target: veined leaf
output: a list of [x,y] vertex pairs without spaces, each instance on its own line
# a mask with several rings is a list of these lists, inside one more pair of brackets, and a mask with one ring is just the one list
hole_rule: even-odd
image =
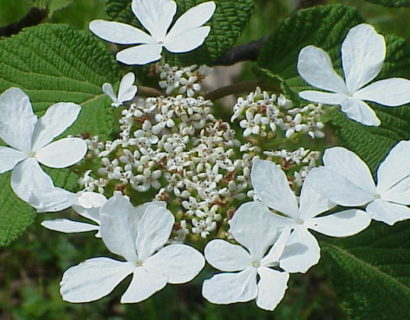
[[[57,102],[73,102],[82,106],[81,114],[73,126],[66,131],[63,135],[86,133],[106,138],[111,133],[113,126],[113,117],[109,100],[102,94],[101,87],[104,82],[117,82],[119,77],[116,62],[102,44],[92,36],[65,25],[42,25],[29,28],[17,35],[0,41],[0,93],[11,87],[20,87],[30,97],[34,110],[40,117],[48,107]],[[17,237],[34,219],[34,210],[28,205],[17,199],[10,187],[10,178],[8,174],[0,175],[2,188],[0,192],[0,246],[7,245]],[[78,177],[68,169],[47,169],[56,185],[75,192],[77,186],[76,181]]]
[[407,319],[410,313],[410,239],[409,234],[410,222],[401,222],[392,227],[376,222],[372,227],[357,235],[346,239],[331,241],[321,244],[324,253],[323,262],[328,265],[333,276],[332,280],[338,292],[343,307],[350,319],[358,320],[373,319],[384,320]]

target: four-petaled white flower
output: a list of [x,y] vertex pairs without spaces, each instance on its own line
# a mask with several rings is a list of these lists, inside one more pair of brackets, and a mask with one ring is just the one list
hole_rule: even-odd
[[58,211],[68,207],[73,199],[70,192],[54,186],[52,180],[41,168],[39,163],[52,168],[63,168],[73,165],[82,159],[86,153],[87,147],[86,142],[79,138],[66,138],[51,142],[72,125],[80,113],[81,107],[73,103],[57,103],[48,108],[44,116],[40,119],[34,114],[28,96],[21,90],[17,88],[9,88],[0,97],[0,138],[12,148],[0,146],[0,174],[12,170],[11,184],[14,191],[21,199],[27,202],[40,211]]
[[366,205],[366,212],[374,219],[392,225],[399,221],[410,219],[410,208],[406,207],[410,204],[410,141],[401,141],[391,150],[385,159],[380,165],[377,171],[377,185],[375,185],[371,172],[365,163],[354,153],[344,148],[336,147],[326,150],[323,159],[324,167],[314,168],[310,174],[316,190],[336,203],[346,207],[362,206]]
[[[268,310],[273,310],[282,299],[286,291],[289,274],[282,261],[290,260],[295,263],[298,259],[298,253],[303,252],[303,244],[290,254],[284,253],[290,233],[290,228],[285,229],[279,236],[278,227],[272,213],[268,211],[257,210],[252,202],[241,206],[230,222],[230,232],[236,241],[243,246],[233,244],[219,239],[209,242],[205,248],[205,258],[214,268],[227,272],[218,274],[203,282],[202,295],[210,302],[218,304],[226,304],[249,301],[255,299],[258,307]],[[259,283],[257,279],[258,274],[260,278]]]
[[124,64],[133,65],[142,65],[159,60],[164,47],[169,51],[175,53],[179,53],[191,51],[202,45],[210,30],[210,26],[203,26],[213,15],[216,8],[214,1],[202,3],[190,9],[179,17],[171,29],[170,29],[177,7],[175,1],[169,0],[132,0],[132,10],[138,20],[142,25],[150,34],[132,26],[123,23],[100,20],[95,20],[90,23],[89,27],[92,32],[104,40],[119,44],[128,45],[139,44],[123,50],[117,53],[116,59]]
[[384,37],[377,33],[371,25],[361,24],[351,28],[342,44],[341,53],[345,81],[338,75],[333,68],[331,59],[327,53],[321,49],[314,46],[307,46],[300,51],[297,69],[301,77],[312,86],[332,92],[310,91],[303,91],[299,93],[300,97],[307,100],[320,103],[341,106],[341,110],[350,118],[366,125],[373,126],[380,126],[380,121],[373,109],[362,100],[374,102],[387,106],[399,106],[410,102],[410,81],[402,78],[394,78],[377,81],[369,85],[364,86],[377,77],[381,70],[386,56],[386,46]]
[[303,260],[297,260],[301,263],[298,266],[293,263],[284,262],[283,265],[289,272],[305,272],[319,261],[320,257],[320,248],[318,243],[314,236],[308,231],[310,229],[329,236],[338,237],[343,237],[353,235],[365,229],[370,223],[371,219],[365,211],[353,209],[342,211],[319,217],[316,216],[333,208],[337,205],[331,202],[326,197],[314,191],[313,186],[320,184],[327,189],[327,185],[319,174],[313,182],[309,173],[302,187],[300,198],[298,199],[290,188],[285,174],[277,165],[270,161],[260,160],[255,160],[253,166],[251,173],[251,179],[256,198],[262,202],[258,210],[255,204],[255,210],[270,212],[269,207],[284,215],[282,216],[275,214],[276,220],[276,224],[291,228],[293,230],[289,240],[289,245],[296,243],[303,243],[307,248],[303,254]]
[[163,207],[155,204],[134,208],[126,197],[117,195],[108,200],[101,208],[100,215],[100,233],[105,244],[110,251],[125,258],[125,262],[103,257],[91,259],[69,269],[64,274],[61,283],[61,293],[64,300],[71,302],[87,302],[96,300],[107,295],[124,279],[129,275],[133,274],[132,281],[121,299],[121,303],[132,303],[142,301],[163,288],[168,283],[176,284],[188,282],[196,276],[202,269],[205,262],[201,253],[189,246],[181,244],[172,244],[164,247],[170,236],[174,223],[174,218],[170,211]]
[[135,77],[134,73],[130,72],[125,75],[121,80],[118,91],[118,96],[115,95],[112,85],[109,83],[104,83],[102,87],[102,91],[112,100],[112,107],[119,107],[125,102],[129,101],[133,99],[137,93],[137,86],[134,85]]

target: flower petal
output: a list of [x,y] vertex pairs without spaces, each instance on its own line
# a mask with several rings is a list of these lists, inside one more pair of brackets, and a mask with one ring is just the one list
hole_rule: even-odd
[[263,267],[259,267],[258,272],[260,279],[258,285],[258,292],[256,302],[257,306],[265,310],[273,311],[283,298],[285,294],[287,288],[287,284],[289,277],[289,273],[285,272],[281,272],[271,269]]
[[99,230],[99,226],[97,225],[68,220],[69,219],[56,219],[52,220],[46,220],[41,223],[42,226],[50,230],[66,233],[76,233],[81,232],[94,231]]
[[32,151],[36,152],[40,150],[47,145],[54,139],[61,134],[75,122],[82,108],[78,105],[73,103],[57,103],[48,108],[44,116],[37,121],[33,135],[33,144]]
[[178,284],[190,281],[202,270],[205,264],[205,260],[200,252],[189,246],[181,244],[172,244],[163,248],[157,253],[144,262],[144,267],[151,271],[165,275],[168,283]]
[[299,96],[304,99],[309,101],[330,105],[339,105],[343,103],[347,98],[347,96],[343,94],[335,93],[328,93],[324,92],[307,90],[308,91],[305,91],[299,92]]
[[381,70],[386,54],[386,46],[384,38],[382,35],[378,34],[372,26],[368,24],[361,24],[351,29],[350,29],[342,45],[342,60],[345,76],[347,88],[350,93],[354,93],[377,76]]
[[60,284],[61,288],[60,292],[64,300],[69,302],[76,303],[88,302],[97,300],[107,295],[124,279],[130,274],[132,273],[135,268],[133,264],[126,262],[122,262],[107,258],[96,258],[94,259],[90,259],[80,264],[70,268],[64,273],[63,278]]
[[109,83],[104,83],[102,87],[102,91],[112,100],[113,104],[119,105],[119,102],[113,90],[113,88],[111,84]]
[[143,267],[137,267],[134,272],[132,280],[128,288],[121,298],[121,303],[136,303],[144,300],[148,298],[158,291],[165,287],[167,283],[166,277],[161,274],[150,272],[147,268]]
[[187,32],[197,28],[201,26],[207,22],[213,15],[215,11],[216,6],[214,1],[208,1],[191,8],[181,15],[177,20],[167,35],[167,37],[171,38]]
[[380,119],[377,116],[374,110],[367,104],[361,100],[349,98],[345,100],[345,101],[341,103],[341,110],[351,119],[368,126],[379,126],[381,123]]
[[210,27],[201,27],[199,28],[191,29],[173,36],[168,35],[165,40],[164,43],[165,48],[169,51],[175,53],[188,52],[193,50],[197,48],[203,44],[206,38],[210,32]]
[[248,249],[251,255],[252,259],[261,259],[269,247],[274,243],[278,230],[289,223],[290,219],[273,214],[267,207],[260,203],[256,202],[247,202],[249,203],[242,204],[229,222],[230,227],[229,232],[233,235],[234,239]]
[[100,38],[107,41],[118,44],[140,44],[138,43],[146,44],[155,43],[156,41],[149,35],[141,30],[130,25],[118,22],[109,21],[101,20],[94,20],[90,22],[89,27],[90,31],[91,31]]
[[383,200],[409,205],[410,203],[410,161],[404,160],[405,159],[410,159],[410,141],[401,141],[393,147],[385,159],[380,165],[377,174],[377,192],[381,195]]
[[342,147],[335,147],[326,150],[323,157],[323,162],[325,167],[314,168],[309,175],[308,184],[318,192],[337,204],[348,206],[361,206],[373,200],[377,191],[370,171],[366,164],[354,153]]
[[313,265],[317,264],[320,258],[320,248],[318,243],[314,236],[303,226],[301,225],[295,227],[289,239],[288,244],[280,260],[280,267],[286,271],[290,273],[300,272],[303,273],[307,272]]
[[381,200],[375,200],[366,207],[366,211],[374,220],[381,221],[387,224],[392,225],[397,222],[405,220],[410,219],[410,208],[406,207],[406,206],[393,203]]
[[99,224],[100,224],[100,208],[107,202],[107,198],[103,195],[98,193],[92,192],[82,192],[79,194],[77,194],[77,199],[76,203],[72,207],[78,214]]
[[21,161],[27,158],[26,154],[20,151],[11,148],[0,146],[0,174],[8,171],[12,169]]
[[225,271],[238,271],[243,270],[251,265],[252,261],[250,254],[241,246],[232,244],[223,240],[217,239],[213,240],[207,244],[204,250],[205,257],[208,263],[218,270]]
[[[366,204],[375,199],[376,194],[364,189],[359,185],[355,184],[356,181],[349,180],[347,175],[342,175],[335,171],[325,166],[312,169],[309,174],[311,178],[309,179],[314,183],[314,187],[316,191],[333,202],[343,206],[360,206]],[[352,163],[352,168],[354,168],[354,163]]]
[[99,226],[100,222],[100,208],[107,202],[107,198],[103,195],[98,193],[92,192],[82,192],[78,195],[77,193],[77,201],[72,207],[78,214],[97,223]]
[[33,112],[29,98],[20,88],[11,88],[0,94],[0,138],[9,145],[21,151],[28,152],[31,150],[31,144],[34,127],[37,121],[37,118]]
[[346,210],[335,213],[320,217],[317,217],[312,219],[306,223],[307,227],[318,232],[329,236],[338,237],[344,237],[353,235],[358,233],[365,229],[369,226],[371,221],[371,217],[364,211],[351,209],[352,210]]
[[271,208],[274,209],[291,217],[298,218],[299,212],[296,196],[290,188],[286,176],[279,166],[271,161],[261,160],[257,160],[253,162],[251,174],[251,179],[255,194],[260,201]]
[[56,168],[64,168],[72,165],[78,162],[83,159],[87,151],[87,146],[84,140],[77,138],[65,138],[51,143],[37,152],[36,155],[36,159],[41,163],[49,167]]
[[398,78],[390,78],[392,79],[381,80],[373,83],[365,87],[354,94],[354,98],[361,100],[365,100],[375,102],[382,105],[389,106],[399,106],[410,102],[410,81],[406,79]]
[[127,261],[134,262],[138,260],[135,243],[137,235],[137,228],[142,216],[137,209],[132,206],[128,198],[124,196],[116,195],[109,199],[100,209],[100,233],[105,244],[110,251],[116,254],[123,256]]
[[256,279],[257,273],[257,269],[253,268],[248,268],[238,273],[222,273],[215,275],[211,278],[206,280],[203,282],[202,293],[203,297],[212,303],[219,304],[227,304],[239,302],[244,302],[252,300],[256,298],[258,289]]
[[291,228],[286,226],[279,236],[275,243],[269,251],[267,255],[260,261],[262,265],[268,267],[273,266],[277,263],[278,263],[280,259],[289,240]]
[[150,0],[132,0],[132,10],[135,15],[140,22],[150,33],[155,39],[159,40],[163,40],[169,28],[176,13],[177,6],[174,1],[166,0],[158,0],[154,1]]
[[308,83],[314,87],[338,93],[346,94],[347,92],[346,86],[344,81],[335,71],[333,67],[332,62],[328,54],[323,50],[317,47],[311,45],[306,47],[305,47],[300,51],[297,66],[300,76]]
[[107,200],[107,198],[102,194],[94,192],[89,192],[85,191],[80,193],[77,200],[79,205],[84,208],[86,209],[97,208],[101,207]]
[[139,259],[144,260],[152,255],[154,252],[163,247],[169,238],[172,230],[175,219],[171,212],[164,207],[153,204],[146,208],[139,225],[136,242],[136,246]]
[[317,192],[318,187],[311,184],[319,183],[322,184],[318,179],[311,179],[309,173],[304,182],[301,192],[300,199],[300,217],[305,221],[329,210],[335,207],[336,204],[323,195]]
[[11,183],[13,190],[17,195],[20,198],[28,203],[40,212],[54,212],[63,210],[73,205],[77,198],[75,194],[54,186],[52,179],[43,171],[36,160],[32,158],[28,158],[17,165],[12,172]]
[[353,152],[345,148],[341,147],[333,147],[326,150],[323,157],[323,162],[326,168],[336,172],[338,174],[343,176],[356,185],[370,193],[376,193],[376,187],[371,173],[366,163],[358,156]]
[[142,65],[150,63],[159,60],[161,57],[162,45],[156,44],[148,44],[146,45],[140,45],[128,48],[121,51],[117,53],[116,57],[117,61],[121,62],[128,65]]
[[118,100],[121,102],[125,102],[133,99],[135,96],[137,92],[137,86],[134,85],[135,80],[135,76],[133,72],[128,72],[122,79],[120,83],[118,95]]

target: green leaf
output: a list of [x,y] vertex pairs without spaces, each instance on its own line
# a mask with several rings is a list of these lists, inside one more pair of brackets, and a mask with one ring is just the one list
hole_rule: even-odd
[[410,0],[367,0],[367,1],[378,4],[388,7],[397,7],[395,8],[402,7],[406,7],[410,6]]
[[[167,54],[166,57],[167,62],[178,65],[182,64],[186,65],[195,64],[207,64],[211,65],[230,48],[234,45],[244,29],[253,11],[254,5],[254,0],[215,0],[217,7],[215,14],[207,25],[211,26],[211,32],[203,46],[189,53],[179,54]],[[117,21],[127,23],[131,23],[142,29],[142,27],[133,14],[131,10],[130,3],[122,0],[108,0],[107,7],[107,13],[110,18]],[[176,0],[178,7],[177,17],[192,7],[208,0]]]
[[410,312],[410,222],[403,222],[391,227],[381,223],[374,223],[370,228],[356,236],[341,240],[331,240],[321,245],[324,253],[323,262],[330,268],[331,273],[335,275],[332,279],[334,285],[337,289],[341,304],[350,319],[359,320],[371,319],[386,320],[408,319]]
[[[377,223],[373,223],[369,229],[360,234],[345,240],[333,240],[323,244],[325,255],[323,259],[330,267],[330,276],[334,283],[336,292],[345,310],[351,319],[406,319],[410,313],[410,268],[410,243],[406,237],[410,231],[410,223],[402,223],[392,227]],[[341,75],[340,47],[349,29],[364,21],[353,8],[340,5],[317,7],[299,11],[283,23],[275,34],[271,36],[262,51],[258,62],[259,66],[266,77],[280,79],[285,91],[294,98],[298,92],[311,88],[299,77],[296,66],[300,50],[307,45],[314,45],[327,51],[331,57],[335,68]],[[410,106],[392,108],[370,104],[376,111],[382,122],[381,127],[367,127],[349,119],[337,109],[327,115],[335,126],[339,145],[344,146],[358,154],[371,168],[373,172],[394,144],[401,140],[410,139]],[[402,39],[395,37],[387,37],[387,58],[378,79],[397,77],[410,78],[410,46]],[[295,97],[296,102],[301,101]]]
[[[103,44],[92,36],[65,25],[51,25],[45,24],[29,28],[17,35],[0,41],[0,93],[11,87],[20,87],[30,97],[34,110],[40,117],[48,107],[57,102],[73,102],[82,106],[81,114],[73,126],[66,131],[63,135],[86,133],[107,138],[113,129],[113,117],[109,99],[102,94],[101,87],[104,82],[114,83],[118,81],[119,75],[116,63]],[[33,221],[34,211],[27,205],[18,200],[12,191],[10,185],[9,174],[0,175],[0,180],[2,187],[0,194],[0,246],[5,246],[15,239]],[[53,178],[56,185],[72,191],[77,190],[77,176],[68,169],[45,169]]]

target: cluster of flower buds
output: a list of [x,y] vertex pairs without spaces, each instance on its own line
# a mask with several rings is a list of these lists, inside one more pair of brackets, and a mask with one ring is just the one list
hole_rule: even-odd
[[304,133],[308,135],[312,138],[321,138],[325,136],[322,131],[324,124],[319,120],[323,112],[321,104],[309,104],[300,108],[294,107],[292,101],[281,95],[270,94],[257,87],[256,91],[251,93],[245,98],[239,97],[234,107],[234,113],[230,121],[240,120],[239,124],[243,131],[245,137],[253,135],[264,137],[275,137],[278,128],[284,131],[286,138],[290,138],[296,133]]
[[212,72],[212,68],[210,68],[204,65],[199,66],[195,65],[190,66],[182,68],[178,67],[173,67],[168,64],[157,64],[156,67],[157,72],[161,80],[159,83],[159,86],[166,91],[166,94],[176,93],[183,94],[189,97],[192,97],[198,95],[202,88],[200,82],[208,75]]
[[[235,207],[234,202],[245,199],[250,188],[249,177],[252,158],[261,150],[245,150],[241,146],[229,124],[215,118],[211,113],[213,104],[201,96],[192,97],[188,90],[183,90],[185,94],[176,96],[141,98],[122,110],[119,139],[113,141],[101,142],[96,136],[86,141],[89,149],[88,157],[90,166],[79,181],[86,191],[95,191],[109,195],[116,191],[120,191],[127,195],[135,194],[137,198],[151,198],[170,202],[170,207],[177,218],[177,239],[182,238],[189,234],[204,238],[217,229],[219,221],[226,220]],[[178,74],[179,79],[198,68],[195,78],[203,79],[205,67],[176,69],[167,65],[156,68],[163,78],[166,72]],[[193,87],[200,88],[200,82],[193,82]]]

